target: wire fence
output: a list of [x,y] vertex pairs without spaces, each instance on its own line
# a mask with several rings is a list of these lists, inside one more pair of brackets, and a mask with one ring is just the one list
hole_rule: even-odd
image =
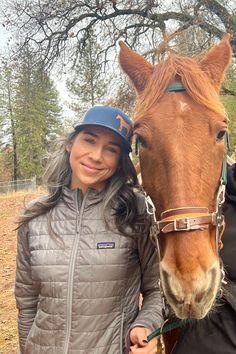
[[36,176],[35,176],[31,179],[25,179],[12,181],[6,182],[0,182],[0,194],[3,193],[8,193],[27,190],[36,190]]

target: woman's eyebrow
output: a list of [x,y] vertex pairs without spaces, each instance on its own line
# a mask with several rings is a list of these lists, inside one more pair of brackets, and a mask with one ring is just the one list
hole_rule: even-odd
[[118,147],[121,148],[120,144],[116,142],[112,141],[107,142],[110,144]]
[[[95,133],[90,131],[84,130],[83,133],[89,135],[93,137],[99,138],[99,136]],[[109,144],[116,146],[120,148],[120,144],[118,142],[112,141],[108,141],[108,145]]]
[[84,130],[83,133],[89,135],[90,135],[94,137],[98,137],[98,135],[90,131],[88,131]]

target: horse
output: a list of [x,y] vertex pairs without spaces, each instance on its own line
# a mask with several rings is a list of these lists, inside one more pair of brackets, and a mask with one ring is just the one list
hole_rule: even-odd
[[224,223],[221,208],[224,198],[224,180],[226,148],[226,136],[228,129],[228,119],[223,105],[219,97],[219,92],[232,56],[230,41],[230,35],[226,34],[219,44],[213,46],[200,60],[171,53],[166,59],[153,65],[142,56],[130,49],[124,42],[120,41],[119,63],[122,69],[129,78],[137,93],[137,100],[134,115],[134,138],[140,161],[143,188],[152,201],[148,203],[152,220],[153,234],[156,242],[160,260],[160,279],[163,295],[176,317],[183,320],[195,319],[200,321],[214,306],[222,282],[222,267],[219,255],[219,250]]

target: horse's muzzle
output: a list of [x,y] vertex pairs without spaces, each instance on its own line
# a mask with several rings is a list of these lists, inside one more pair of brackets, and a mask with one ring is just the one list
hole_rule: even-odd
[[181,319],[201,319],[205,317],[215,303],[216,296],[220,285],[220,267],[217,261],[209,270],[205,271],[199,270],[193,279],[192,275],[178,273],[178,278],[175,272],[169,272],[166,267],[160,267],[161,283],[165,297],[177,317]]

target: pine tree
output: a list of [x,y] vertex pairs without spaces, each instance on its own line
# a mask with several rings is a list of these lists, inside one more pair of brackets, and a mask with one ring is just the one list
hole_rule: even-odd
[[16,96],[16,104],[15,108],[17,139],[17,152],[19,159],[19,169],[21,178],[30,178],[36,175],[40,182],[44,167],[44,159],[48,145],[55,137],[59,133],[60,127],[60,108],[58,104],[58,95],[50,78],[38,60],[37,63],[27,47],[21,59],[18,72]]
[[88,36],[88,42],[87,42],[83,52],[80,53],[80,59],[76,65],[73,71],[72,78],[67,80],[67,87],[72,95],[72,103],[71,107],[77,114],[79,118],[87,109],[96,104],[100,104],[102,99],[106,92],[106,81],[104,73],[102,73],[100,60],[97,54],[101,49],[96,36],[91,29]]
[[227,72],[226,78],[223,85],[223,90],[221,91],[225,94],[222,97],[223,102],[229,119],[229,128],[231,147],[230,152],[234,154],[234,159],[236,156],[236,106],[235,102],[236,82],[236,66],[235,59],[233,63]]
[[8,178],[9,179],[16,180],[18,176],[17,149],[16,148],[17,144],[16,139],[16,126],[14,110],[15,98],[15,83],[14,64],[9,60],[2,58],[1,74],[0,79],[0,143],[2,156],[5,160],[4,167],[0,176],[1,180]]

